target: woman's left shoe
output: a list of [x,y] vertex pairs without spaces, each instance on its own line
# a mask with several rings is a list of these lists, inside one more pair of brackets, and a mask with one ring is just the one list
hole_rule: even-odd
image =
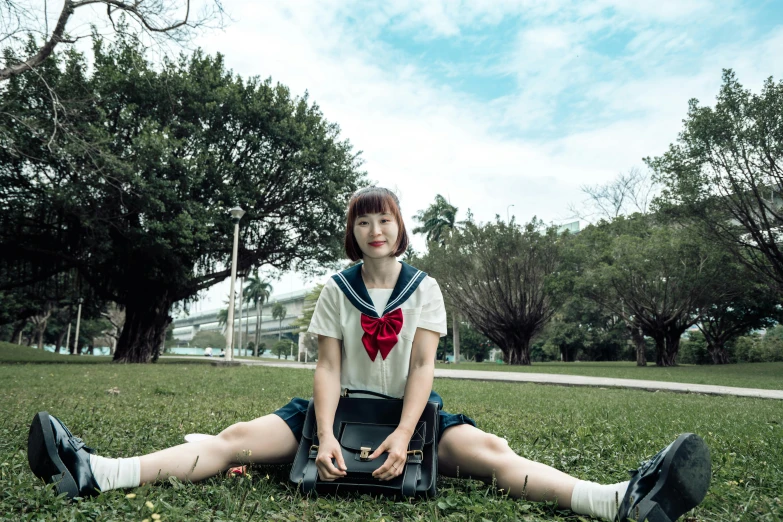
[[617,518],[620,522],[625,522],[629,520],[655,522],[674,522],[681,516],[701,503],[705,496],[711,480],[711,465],[709,449],[704,441],[697,435],[688,433],[681,435],[671,444],[645,463],[637,470],[631,472],[632,476],[625,495],[619,507]]
[[45,412],[39,412],[34,418],[30,427],[28,438],[28,462],[34,474],[48,483],[53,483],[58,494],[66,493],[69,499],[96,495],[101,491],[93,476],[89,457],[93,450],[85,445],[82,439],[73,436],[66,426],[58,419]]

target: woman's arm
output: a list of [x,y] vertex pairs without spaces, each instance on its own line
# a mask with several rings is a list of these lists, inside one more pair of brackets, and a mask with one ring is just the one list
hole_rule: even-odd
[[434,364],[440,333],[417,327],[412,347],[408,378],[406,383],[402,414],[398,427],[370,457],[372,459],[378,457],[385,451],[389,451],[389,456],[384,464],[373,472],[373,476],[382,480],[389,480],[402,473],[407,457],[407,451],[408,445],[424,409],[431,392],[434,376]]
[[[346,475],[346,468],[339,443],[334,436],[333,430],[334,418],[340,395],[341,347],[339,340],[328,336],[318,335],[318,359],[314,379],[314,402],[318,433],[319,447],[316,463],[320,478],[324,480],[332,480]],[[336,461],[339,469],[332,464],[333,457]]]

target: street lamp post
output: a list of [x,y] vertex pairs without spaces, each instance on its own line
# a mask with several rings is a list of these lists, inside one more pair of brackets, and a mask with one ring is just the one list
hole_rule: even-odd
[[229,294],[230,295],[227,322],[229,326],[226,341],[226,362],[233,362],[233,339],[234,317],[235,289],[234,291],[236,277],[239,231],[239,221],[246,212],[239,206],[233,208],[229,211],[232,217],[235,226],[234,231],[231,271],[230,287]]
[[237,346],[240,357],[243,353],[242,349],[243,345],[242,332],[242,308],[243,310],[242,301],[243,283],[243,279],[241,276],[239,279],[239,309],[238,332],[238,341]]
[[507,206],[507,223],[510,223],[509,210],[510,208],[516,206],[513,204],[511,204]]
[[77,319],[75,333],[74,350],[73,354],[80,355],[80,353],[78,353],[79,341],[80,320],[82,305],[84,300],[81,296],[78,301]]

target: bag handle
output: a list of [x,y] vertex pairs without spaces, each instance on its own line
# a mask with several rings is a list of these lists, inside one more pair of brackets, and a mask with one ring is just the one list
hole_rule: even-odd
[[389,399],[398,399],[398,398],[390,396],[380,393],[372,391],[366,390],[351,390],[346,388],[343,392],[342,397],[347,397],[351,394],[360,394],[376,396],[380,398]]

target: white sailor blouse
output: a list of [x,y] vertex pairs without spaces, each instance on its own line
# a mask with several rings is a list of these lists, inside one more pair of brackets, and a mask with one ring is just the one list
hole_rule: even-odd
[[341,388],[370,390],[395,397],[403,397],[408,374],[413,338],[418,327],[438,332],[442,336],[446,336],[446,313],[442,295],[437,282],[425,273],[403,262],[398,281],[393,289],[367,289],[361,275],[361,263],[332,276],[325,285],[316,304],[308,332],[335,338],[342,341]]

